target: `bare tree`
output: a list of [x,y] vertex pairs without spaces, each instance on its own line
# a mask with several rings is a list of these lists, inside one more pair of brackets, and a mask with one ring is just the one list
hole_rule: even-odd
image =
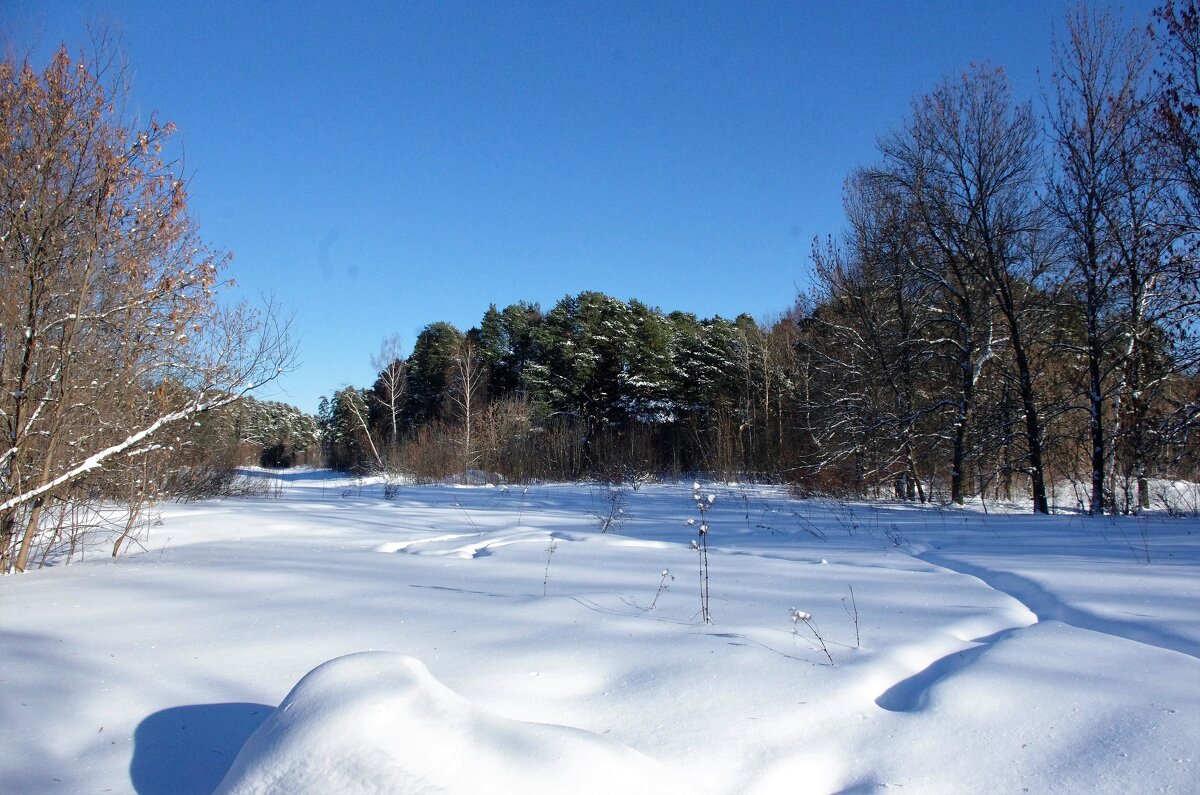
[[[1200,5],[1194,0],[1167,0],[1155,13],[1157,25],[1152,28],[1162,69],[1156,72],[1158,93],[1153,133],[1163,159],[1175,206],[1171,219],[1180,236],[1145,287],[1146,325],[1165,337],[1173,355],[1173,374],[1187,373],[1194,379],[1200,356],[1200,229]],[[1144,403],[1133,407],[1135,435],[1133,457],[1142,462],[1154,445],[1151,437],[1158,436],[1159,446],[1184,440],[1200,421],[1200,406],[1194,399],[1174,400],[1171,412],[1154,430],[1135,418],[1148,418],[1149,406]],[[1141,504],[1147,504],[1144,475],[1138,475]],[[1134,357],[1134,362],[1145,363],[1147,357]],[[1130,397],[1147,395],[1130,390]]]
[[934,134],[939,130],[932,117],[929,98],[914,105],[918,111],[909,126],[882,139],[880,146],[884,161],[866,173],[866,179],[908,206],[906,212],[911,217],[907,264],[917,280],[926,284],[922,294],[929,309],[922,322],[922,333],[949,375],[942,398],[952,407],[950,427],[950,488],[952,501],[961,505],[966,499],[969,458],[980,453],[973,445],[977,401],[986,367],[995,360],[997,350],[1007,339],[997,332],[996,312],[985,280],[980,274],[979,252],[970,223],[971,211],[955,201],[952,165],[947,162],[946,151],[935,145]]
[[463,467],[464,472],[470,470],[477,460],[473,436],[473,421],[482,399],[481,392],[487,381],[485,369],[480,353],[477,332],[472,331],[464,335],[458,349],[450,363],[451,370],[446,398],[454,408],[462,427]]
[[824,374],[821,402],[838,409],[829,429],[839,428],[824,444],[838,457],[852,453],[855,447],[867,454],[860,469],[863,478],[892,481],[898,498],[928,500],[925,479],[919,468],[937,440],[935,417],[951,406],[929,369],[936,358],[934,342],[926,336],[931,316],[931,285],[914,265],[916,239],[909,210],[895,186],[864,171],[848,179],[845,203],[851,227],[843,247],[814,252],[815,269],[826,306],[812,318],[821,331],[816,352]]
[[370,408],[368,404],[370,393],[366,390],[360,390],[349,386],[345,391],[346,397],[346,408],[349,412],[353,423],[366,441],[374,460],[375,469],[381,472],[387,469],[370,420]]
[[[1003,324],[1014,367],[1013,380],[1021,401],[1028,472],[1035,512],[1048,513],[1043,432],[1033,357],[1042,299],[1038,286],[1045,282],[1048,263],[1042,250],[1044,229],[1035,189],[1041,173],[1038,130],[1029,104],[1014,104],[1003,70],[976,65],[956,80],[949,80],[915,101],[909,125],[880,141],[885,160],[900,166],[891,172],[914,200],[921,226],[949,268],[963,267],[970,281],[984,284]],[[992,359],[989,346],[980,353],[968,337],[959,335],[964,364]],[[951,294],[958,288],[952,279],[941,283]],[[964,393],[973,368],[963,367]],[[963,332],[976,335],[974,318]],[[963,308],[964,293],[957,303]]]
[[1191,235],[1200,233],[1200,7],[1195,0],[1167,0],[1154,14],[1158,24],[1153,30],[1161,59],[1161,70],[1158,74],[1161,91],[1157,99],[1157,121],[1155,132],[1173,179],[1178,189],[1176,197],[1179,201],[1177,219]]
[[387,447],[390,463],[394,464],[400,439],[400,423],[404,406],[404,400],[407,393],[407,367],[403,357],[400,339],[396,334],[383,341],[379,352],[372,359],[372,365],[379,373],[371,393],[373,401],[383,414],[383,422],[388,431]]
[[113,458],[143,449],[163,427],[237,400],[242,393],[276,377],[292,360],[285,322],[273,308],[224,310],[218,303],[219,272],[228,258],[203,246],[188,216],[185,184],[172,163],[163,162],[162,147],[174,128],[153,118],[142,128],[126,121],[119,111],[121,72],[103,48],[93,58],[72,59],[64,47],[40,74],[28,63],[0,63],[0,422],[4,435],[0,458],[0,569],[22,571],[28,566],[46,506]]
[[[1087,407],[1091,481],[1090,513],[1103,513],[1107,475],[1115,454],[1115,441],[1106,437],[1106,420],[1130,379],[1113,378],[1122,371],[1136,379],[1140,368],[1128,369],[1129,357],[1136,357],[1143,343],[1145,270],[1162,252],[1150,250],[1147,221],[1160,219],[1164,195],[1146,129],[1152,104],[1144,79],[1150,59],[1149,40],[1136,29],[1121,29],[1110,15],[1091,11],[1081,3],[1068,14],[1065,39],[1054,44],[1054,96],[1049,119],[1057,166],[1047,200],[1063,231],[1074,284],[1078,285],[1084,328],[1083,344],[1070,345],[1070,352],[1086,362],[1085,402]],[[1117,309],[1128,294],[1136,308],[1132,316]]]

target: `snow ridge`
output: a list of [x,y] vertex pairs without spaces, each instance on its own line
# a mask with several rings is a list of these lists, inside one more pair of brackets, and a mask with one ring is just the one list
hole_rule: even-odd
[[990,588],[1005,594],[1022,603],[1036,616],[1038,621],[1054,620],[1078,628],[1097,632],[1159,648],[1178,652],[1200,660],[1200,641],[1164,630],[1129,621],[1095,615],[1076,606],[1068,605],[1034,581],[1011,572],[994,571],[982,566],[930,552],[923,552],[913,556],[925,562],[978,579]]

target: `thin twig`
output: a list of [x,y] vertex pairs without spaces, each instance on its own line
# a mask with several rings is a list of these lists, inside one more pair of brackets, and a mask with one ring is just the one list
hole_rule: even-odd
[[547,595],[549,572],[552,556],[557,547],[556,541],[552,535],[547,550],[547,557],[543,585],[543,596]]
[[856,649],[861,648],[860,629],[859,616],[852,584],[849,585],[850,599],[850,603],[851,607],[847,607],[845,597],[842,598],[843,607],[852,618],[854,623],[856,638]]

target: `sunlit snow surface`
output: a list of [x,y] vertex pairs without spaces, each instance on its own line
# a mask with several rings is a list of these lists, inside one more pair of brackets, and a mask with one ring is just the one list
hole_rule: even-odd
[[603,484],[501,487],[406,486],[389,502],[378,484],[300,471],[278,477],[271,497],[164,506],[141,550],[114,563],[96,546],[84,562],[0,580],[0,790],[25,793],[90,792],[209,793],[223,781],[231,792],[465,792],[672,791],[773,793],[1196,792],[1200,769],[1200,519],[1033,517],[1020,513],[791,500],[785,490],[701,482],[715,500],[707,514],[712,625],[701,624],[693,482],[627,489],[616,533],[597,532],[612,503]]

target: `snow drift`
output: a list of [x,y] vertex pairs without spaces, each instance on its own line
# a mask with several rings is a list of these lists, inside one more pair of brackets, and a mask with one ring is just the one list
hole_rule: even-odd
[[305,675],[266,722],[247,741],[217,792],[223,795],[249,795],[253,793],[445,793],[512,792],[635,793],[697,791],[695,786],[671,777],[664,768],[630,748],[590,732],[567,727],[509,720],[472,704],[436,680],[418,659],[392,652],[364,652],[333,659]]

